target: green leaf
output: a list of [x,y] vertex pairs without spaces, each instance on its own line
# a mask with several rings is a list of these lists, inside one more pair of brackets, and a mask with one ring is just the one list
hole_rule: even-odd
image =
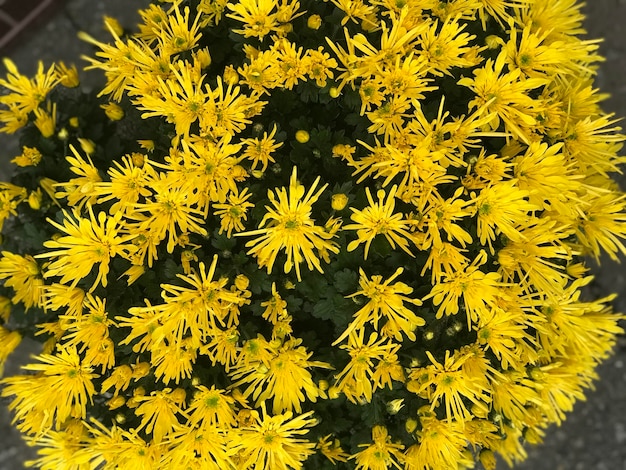
[[358,275],[356,272],[346,268],[342,270],[335,273],[334,278],[334,286],[338,292],[345,293],[353,293],[358,286]]

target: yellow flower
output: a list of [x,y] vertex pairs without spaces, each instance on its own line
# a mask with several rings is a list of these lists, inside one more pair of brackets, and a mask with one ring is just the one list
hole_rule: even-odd
[[41,152],[36,148],[28,147],[24,146],[22,149],[22,154],[10,161],[21,167],[34,166],[38,165],[41,160],[42,156]]
[[75,65],[66,66],[64,62],[60,61],[55,64],[56,72],[60,79],[60,84],[68,88],[75,88],[80,84],[80,80],[78,76],[78,71]]
[[142,118],[157,116],[165,116],[168,122],[175,124],[177,135],[189,135],[191,125],[200,118],[203,113],[203,109],[209,95],[203,88],[203,77],[196,77],[190,66],[186,62],[180,61],[170,65],[173,78],[165,81],[159,79],[157,93],[138,95],[134,98],[134,102],[140,110],[147,111],[142,114]]
[[48,309],[56,311],[64,307],[68,307],[64,310],[66,316],[81,316],[82,314],[85,296],[85,292],[81,289],[77,287],[72,287],[57,283],[44,286],[42,294],[43,298],[42,301],[44,309]]
[[326,188],[327,183],[314,193],[320,180],[318,176],[305,196],[305,188],[297,181],[297,171],[294,167],[290,180],[289,189],[285,188],[278,189],[274,192],[268,190],[268,196],[274,208],[266,206],[267,212],[259,224],[260,229],[238,234],[245,236],[259,235],[259,237],[246,243],[246,247],[252,247],[247,253],[253,255],[257,258],[259,266],[267,266],[269,274],[278,254],[283,248],[287,254],[287,259],[284,265],[284,273],[289,273],[294,266],[298,280],[301,280],[300,263],[306,261],[309,270],[316,269],[323,273],[319,260],[315,254],[314,249],[318,251],[327,250],[336,254],[339,250],[335,243],[329,241],[333,236],[324,230],[324,228],[316,225],[311,217],[312,205]]
[[406,470],[422,470],[426,468],[459,468],[459,464],[468,460],[463,458],[462,452],[467,444],[462,425],[455,421],[439,420],[433,415],[426,412],[420,417],[421,429],[417,431],[418,443],[408,448],[404,455]]
[[[141,418],[141,422],[136,430],[144,429],[147,434],[151,434],[153,442],[158,444],[163,441],[164,437],[179,425],[179,421],[176,415],[182,413],[181,405],[184,400],[185,393],[182,389],[173,390],[167,388],[151,392],[149,396],[144,396],[139,399],[140,404],[135,411],[136,415]],[[179,396],[182,395],[182,403]]]
[[45,101],[46,97],[59,81],[54,65],[44,72],[43,62],[39,62],[37,72],[35,76],[32,80],[20,74],[14,63],[9,58],[4,58],[3,62],[8,71],[7,79],[0,79],[0,85],[6,88],[12,92],[0,97],[0,103],[18,109],[24,113],[28,113],[37,109],[41,103]]
[[377,235],[383,234],[391,246],[395,250],[396,244],[409,255],[414,256],[407,245],[412,236],[408,233],[409,223],[401,213],[394,213],[397,186],[394,185],[389,192],[385,202],[385,190],[377,191],[378,202],[374,201],[368,187],[364,188],[370,205],[362,210],[351,208],[352,212],[351,218],[354,223],[345,226],[343,230],[356,230],[358,239],[348,243],[347,250],[354,251],[361,243],[365,243],[365,259],[367,259],[371,243]]
[[180,187],[170,185],[165,179],[152,182],[151,189],[155,192],[154,196],[144,203],[137,203],[133,206],[136,212],[128,216],[139,221],[138,231],[149,231],[152,237],[159,242],[167,237],[167,252],[171,253],[178,242],[178,231],[183,233],[190,232],[206,235],[206,229],[201,225],[204,221],[201,217],[201,212],[189,206],[189,193]]
[[101,105],[100,106],[105,112],[108,118],[113,121],[117,121],[121,120],[124,116],[124,110],[119,105],[114,102],[109,102],[109,103]]
[[[87,155],[87,160],[83,159],[74,146],[70,145],[70,148],[74,156],[67,156],[66,159],[70,165],[70,170],[79,177],[70,179],[65,183],[54,183],[53,186],[65,189],[52,194],[53,199],[67,197],[69,205],[73,207],[81,208],[86,204],[90,205],[96,202],[96,185],[102,181],[98,170],[94,165],[89,155]],[[52,180],[45,178],[47,183],[52,182]],[[46,185],[42,185],[47,192]]]
[[299,470],[303,468],[302,462],[314,452],[315,444],[301,437],[309,432],[309,428],[316,424],[316,420],[311,417],[312,411],[293,417],[293,413],[289,411],[271,416],[267,412],[264,405],[261,405],[262,414],[255,410],[251,410],[252,422],[240,428],[233,446],[233,450],[242,468],[254,470],[263,470],[269,468],[276,470],[286,470],[290,469]]
[[6,385],[2,391],[2,396],[15,396],[9,407],[16,410],[16,416],[19,420],[31,412],[44,412],[48,415],[42,425],[55,423],[58,428],[70,417],[86,418],[88,403],[92,402],[95,391],[93,379],[98,378],[97,374],[92,373],[92,368],[82,362],[75,347],[61,347],[56,354],[41,354],[35,357],[39,361],[22,367],[27,370],[38,372],[38,375],[24,375],[3,379],[2,383]]
[[271,356],[264,361],[261,360],[237,363],[230,375],[233,381],[232,387],[236,387],[246,384],[247,388],[243,392],[244,396],[256,400],[255,407],[271,398],[273,402],[273,413],[280,413],[286,411],[302,412],[302,404],[306,399],[315,402],[319,396],[319,390],[313,380],[309,369],[313,367],[332,368],[328,363],[308,360],[313,355],[300,345],[302,341],[298,339],[289,339],[279,348],[271,351]]
[[40,108],[34,110],[35,117],[35,121],[34,123],[44,138],[49,138],[54,134],[56,126],[56,102],[50,107],[49,105],[47,111]]
[[322,23],[322,19],[319,15],[315,14],[314,15],[310,15],[307,20],[307,27],[314,30],[318,30],[320,27]]
[[403,272],[403,268],[398,268],[393,275],[383,282],[383,276],[375,275],[369,280],[363,270],[359,268],[360,278],[359,282],[361,290],[347,297],[352,298],[362,294],[370,300],[354,315],[355,318],[342,334],[333,344],[338,344],[355,330],[363,329],[366,323],[371,323],[376,331],[381,331],[378,326],[379,320],[385,317],[386,321],[382,328],[385,334],[401,342],[403,333],[413,342],[416,337],[414,331],[418,326],[423,326],[426,322],[405,306],[404,302],[420,306],[422,302],[418,299],[412,299],[405,294],[412,294],[413,289],[403,282],[391,283]]
[[219,234],[226,232],[229,239],[234,229],[237,232],[242,232],[245,228],[242,221],[247,220],[247,211],[255,205],[247,201],[253,195],[248,192],[248,188],[245,188],[240,194],[238,190],[229,194],[227,198],[227,202],[222,204],[218,203],[213,205],[215,209],[214,214],[220,217],[220,227]]
[[111,259],[119,255],[126,257],[134,250],[134,246],[127,243],[135,235],[119,236],[119,229],[120,217],[109,217],[103,212],[99,213],[97,219],[91,207],[89,207],[89,218],[83,218],[76,214],[72,215],[64,211],[65,218],[62,225],[48,218],[49,223],[65,234],[57,239],[44,242],[44,246],[53,250],[36,256],[40,258],[56,258],[47,267],[44,277],[61,276],[61,283],[71,282],[71,287],[76,287],[79,281],[91,273],[94,265],[99,264],[99,270],[89,291],[93,291],[98,285],[107,286],[107,276]]
[[331,198],[331,206],[333,210],[340,211],[344,209],[347,206],[348,202],[348,197],[346,194],[342,193],[336,193],[338,194],[333,194]]
[[361,402],[371,402],[375,389],[382,385],[379,380],[375,380],[375,360],[377,364],[389,354],[395,354],[400,349],[400,345],[382,337],[378,339],[378,333],[371,333],[367,342],[364,342],[365,329],[360,329],[352,332],[349,336],[348,345],[342,345],[341,349],[347,350],[351,357],[350,361],[339,374],[335,375],[336,387],[345,394],[348,399],[354,403]]
[[349,455],[341,448],[341,444],[338,439],[331,440],[333,436],[330,434],[319,438],[319,439],[316,445],[316,449],[329,460],[332,464],[336,465],[336,462],[347,462]]
[[[167,313],[168,318],[163,320],[165,330],[180,338],[187,329],[205,334],[217,328],[218,323],[223,326],[228,315],[239,305],[245,302],[242,292],[229,290],[225,288],[229,278],[221,276],[217,279],[214,279],[218,256],[214,255],[212,262],[208,270],[203,262],[199,262],[198,271],[194,270],[190,275],[180,275],[176,276],[191,286],[186,287],[169,284],[162,284],[162,296],[166,303],[156,308]],[[181,319],[183,324],[174,326]],[[183,308],[187,309],[183,312],[176,312]]]
[[138,202],[141,197],[149,197],[152,193],[148,188],[152,180],[156,179],[156,173],[148,162],[139,166],[134,163],[137,158],[133,155],[127,155],[122,157],[122,163],[115,161],[113,162],[114,166],[109,168],[108,173],[111,182],[99,182],[95,183],[95,190],[100,196],[97,200],[98,204],[112,200],[116,200],[109,210],[109,214],[113,215],[119,212],[124,213],[131,210],[134,204]]
[[282,146],[282,142],[276,142],[274,138],[278,128],[274,125],[271,132],[269,135],[265,131],[263,134],[263,138],[261,139],[256,138],[242,139],[241,143],[245,145],[242,157],[246,158],[252,161],[251,170],[255,170],[260,163],[262,173],[267,169],[268,163],[274,163],[275,161],[272,153]]
[[525,223],[530,213],[538,208],[527,200],[528,192],[517,187],[514,180],[497,183],[482,189],[474,201],[477,213],[478,226],[477,231],[481,245],[489,245],[493,254],[492,242],[496,240],[496,236],[501,233],[512,241],[519,241],[521,237],[519,227]]
[[433,304],[438,307],[436,318],[440,318],[445,315],[457,314],[461,308],[460,300],[463,296],[463,306],[467,316],[468,330],[471,330],[471,324],[479,319],[482,313],[488,311],[491,306],[495,304],[499,289],[502,284],[500,274],[493,272],[484,273],[478,268],[486,263],[487,255],[482,249],[473,262],[460,271],[445,275],[443,279],[432,287],[431,292],[422,300],[433,299]]
[[529,96],[529,92],[547,83],[545,78],[524,78],[520,69],[503,72],[506,61],[506,52],[502,51],[498,56],[495,62],[491,59],[487,60],[484,66],[475,70],[473,78],[466,77],[459,80],[457,84],[470,88],[477,96],[469,104],[471,108],[484,108],[485,112],[494,114],[489,124],[489,130],[497,129],[501,121],[505,123],[505,129],[518,139],[526,143],[531,141],[530,129],[536,125],[535,115],[543,110],[543,103],[538,99],[534,99]]
[[43,281],[40,267],[34,258],[28,255],[24,256],[19,255],[6,251],[2,251],[0,261],[0,277],[4,282],[4,286],[12,288],[15,294],[11,300],[14,305],[21,301],[27,309],[34,306],[41,306],[42,302],[42,295]]
[[434,410],[442,403],[445,408],[445,414],[448,421],[452,420],[460,423],[471,420],[473,414],[467,409],[466,400],[478,406],[490,401],[480,377],[474,377],[467,374],[462,368],[469,356],[456,352],[451,355],[450,351],[446,351],[443,363],[438,362],[430,352],[425,352],[432,364],[426,367],[426,371],[420,368],[408,374],[410,378],[422,378],[426,372],[428,379],[422,381],[420,388],[413,393],[419,394],[425,391],[426,395],[431,403],[430,410]]
[[226,16],[242,23],[243,23],[243,29],[235,29],[233,31],[246,37],[255,37],[261,40],[272,31],[276,31],[279,25],[277,15],[273,10],[278,6],[276,0],[243,0],[234,5],[229,3],[225,6],[233,12],[226,14]]
[[132,370],[129,365],[121,365],[114,368],[109,374],[107,378],[102,382],[101,393],[105,393],[112,387],[114,387],[114,396],[117,396],[120,391],[125,391],[128,387],[133,377]]
[[[330,57],[329,53],[324,51],[323,47],[319,46],[317,50],[309,49],[306,53],[304,60],[307,75],[310,79],[315,80],[317,86],[321,88],[325,87],[328,79],[333,79],[335,75],[333,71],[338,65],[335,59]],[[332,91],[328,92],[333,96],[332,95]]]
[[19,345],[21,343],[22,337],[19,332],[15,331],[11,331],[0,325],[0,377],[3,377],[4,367],[5,363],[8,357]]
[[188,424],[192,426],[197,426],[205,430],[215,426],[224,429],[236,426],[237,421],[235,412],[236,410],[235,399],[224,390],[216,389],[214,384],[209,388],[203,385],[199,385],[186,412],[189,416]]
[[355,470],[386,470],[392,466],[401,469],[400,464],[403,460],[402,453],[403,445],[399,443],[392,443],[387,430],[384,426],[374,426],[372,429],[372,444],[359,444],[359,447],[365,447],[363,450],[349,457],[355,460]]

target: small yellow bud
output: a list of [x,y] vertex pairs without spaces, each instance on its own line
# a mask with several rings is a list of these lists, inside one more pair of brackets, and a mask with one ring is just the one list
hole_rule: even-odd
[[56,107],[54,106],[51,113],[46,112],[46,111],[39,108],[34,111],[36,118],[34,123],[44,138],[48,138],[54,135],[56,124]]
[[35,191],[31,191],[31,192],[28,198],[28,203],[31,209],[35,210],[39,210],[41,208],[42,194],[40,187]]
[[235,85],[240,82],[239,81],[239,74],[232,65],[230,65],[224,69],[224,81],[225,81],[227,85]]
[[307,27],[314,30],[318,30],[320,27],[322,23],[322,19],[319,15],[315,14],[309,17],[307,21]]
[[246,290],[249,285],[250,280],[249,279],[249,278],[242,274],[240,274],[235,277],[234,283],[237,289],[242,290]]
[[131,155],[131,160],[134,166],[140,168],[142,168],[145,162],[145,156],[142,154],[137,152],[133,152]]
[[133,366],[133,374],[132,374],[134,379],[137,380],[144,377],[148,375],[150,371],[150,364],[146,362],[141,362],[134,365]]
[[95,151],[95,144],[92,140],[83,138],[78,138],[78,140],[83,151],[88,155],[92,155]]
[[241,428],[242,427],[246,427],[252,425],[255,421],[254,415],[252,414],[252,410],[247,409],[243,409],[238,412],[237,416],[237,420]]
[[295,289],[296,285],[290,280],[285,280],[284,285],[285,288],[289,290]]
[[150,140],[139,140],[137,141],[141,147],[149,152],[152,152],[155,148],[155,146],[154,141]]
[[186,395],[186,391],[182,388],[177,388],[171,392],[170,397],[175,403],[180,405],[181,404],[185,402]]
[[126,420],[125,414],[119,413],[115,415],[115,421],[119,424],[123,424]]
[[331,87],[329,90],[329,96],[330,94],[331,98],[335,98],[339,97],[340,93],[339,89],[336,87]]
[[333,210],[340,211],[344,209],[347,205],[348,201],[348,196],[342,193],[337,193],[339,194],[333,194],[331,198],[331,206]]
[[69,125],[74,128],[78,128],[79,126],[79,121],[78,117],[71,117],[69,120]]
[[116,396],[111,399],[106,403],[109,408],[109,410],[113,410],[119,408],[124,405],[126,402],[125,397],[117,395],[119,396]]
[[44,342],[42,349],[42,354],[51,354],[55,349],[57,343],[57,339],[54,337],[50,337],[49,339]]
[[502,43],[502,39],[499,37],[495,35],[490,35],[485,38],[485,40],[486,46],[490,49],[497,49]]
[[543,442],[542,436],[538,431],[537,429],[533,428],[528,428],[524,431],[523,435],[524,439],[529,443],[533,445],[539,444]]
[[409,380],[411,381],[407,382],[406,387],[407,391],[411,392],[412,393],[419,393],[421,389],[421,385],[419,381],[415,380]]
[[109,102],[100,106],[104,110],[107,117],[112,121],[117,121],[121,120],[124,116],[124,110],[117,104],[113,102]]
[[3,363],[6,358],[18,347],[22,340],[22,337],[20,333],[16,331],[11,331],[7,329],[0,325],[0,341],[2,345],[2,349],[0,351],[0,372],[2,371]]
[[64,86],[68,88],[75,88],[80,84],[80,80],[78,75],[78,71],[75,65],[68,67],[62,62],[58,62],[55,66],[57,73],[60,78],[60,83]]
[[66,128],[62,128],[58,133],[57,136],[59,140],[67,140],[69,136],[69,134]]
[[205,68],[209,66],[210,65],[212,61],[208,48],[205,47],[195,52],[195,57],[198,61],[200,64],[201,68]]
[[405,429],[409,434],[413,433],[416,429],[418,424],[418,421],[412,418],[409,418],[405,423]]
[[105,29],[111,31],[115,36],[119,37],[124,34],[124,29],[116,18],[106,15],[103,18],[103,20]]
[[485,470],[495,470],[496,466],[496,459],[494,454],[492,450],[486,449],[482,449],[479,454],[479,459]]
[[18,156],[10,161],[21,167],[35,166],[41,161],[42,155],[38,149],[24,146],[22,149],[22,155]]
[[12,303],[10,299],[9,298],[4,296],[0,296],[0,317],[6,324],[9,320],[11,309]]
[[324,380],[320,380],[318,384],[318,388],[323,391],[325,391],[329,389],[329,385],[328,381]]
[[576,264],[571,264],[566,267],[566,273],[570,276],[577,279],[582,278],[588,270],[588,268],[583,264],[585,263],[574,263]]
[[477,402],[473,404],[471,408],[471,412],[475,417],[480,418],[486,419],[489,413],[489,407],[485,404],[481,402]]
[[296,140],[300,143],[306,143],[309,141],[310,137],[309,133],[305,130],[298,130],[295,135]]
[[391,401],[386,404],[387,412],[391,415],[396,415],[404,406],[404,399],[396,399]]
[[293,27],[292,23],[285,23],[281,25],[277,28],[277,32],[283,36],[280,37],[283,37],[293,31]]
[[330,399],[336,399],[340,396],[340,392],[341,393],[339,388],[335,386],[333,386],[328,389],[328,395]]

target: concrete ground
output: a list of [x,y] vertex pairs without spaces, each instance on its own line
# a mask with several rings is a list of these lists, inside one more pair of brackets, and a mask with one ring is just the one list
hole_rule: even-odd
[[[626,470],[626,340],[621,338],[613,358],[598,369],[601,379],[596,385],[596,390],[588,393],[587,401],[578,404],[563,426],[551,428],[543,445],[529,449],[529,459],[518,469],[525,470]],[[97,37],[104,38],[108,37],[102,30],[102,15],[107,14],[118,18],[125,27],[132,27],[137,20],[136,10],[147,5],[147,0],[67,0],[44,24],[22,39],[8,53],[23,73],[33,73],[40,58],[46,65],[53,61],[78,62],[80,54],[90,54],[90,47],[76,38],[76,30],[84,30]],[[619,116],[626,116],[626,44],[624,26],[626,22],[626,0],[590,0],[585,9],[588,16],[586,26],[591,38],[605,37],[601,50],[606,59],[600,70],[596,84],[602,91],[611,93],[612,97],[605,103],[605,109]],[[0,470],[16,470],[22,467],[22,462],[34,456],[22,443],[17,432],[9,424],[10,419],[4,403],[0,403]],[[615,309],[626,313],[626,271],[625,266],[606,260],[598,271],[593,290],[599,296],[614,292],[622,293],[615,303]],[[0,169],[16,154],[14,144],[3,136],[0,140]],[[7,366],[7,375],[17,372],[17,363],[13,362]],[[20,357],[28,359],[29,346],[25,345]],[[619,181],[626,189],[626,178],[622,176]]]

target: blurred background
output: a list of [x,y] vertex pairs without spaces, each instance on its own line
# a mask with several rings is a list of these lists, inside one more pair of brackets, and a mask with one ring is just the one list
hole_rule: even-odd
[[[54,60],[85,65],[79,56],[92,54],[92,47],[76,38],[77,31],[84,31],[101,40],[108,40],[110,36],[103,28],[103,15],[114,16],[126,29],[132,29],[138,20],[137,9],[144,8],[150,3],[146,0],[0,0],[0,57],[11,57],[22,74],[35,74],[39,59],[48,67]],[[528,448],[529,459],[517,468],[524,470],[626,470],[626,340],[623,336],[618,343],[613,357],[599,368],[600,379],[596,384],[596,389],[587,393],[587,400],[577,404],[574,411],[560,427],[554,426],[548,430],[544,445]],[[587,16],[586,27],[589,38],[605,38],[599,49],[606,60],[601,65],[596,82],[597,88],[612,95],[604,103],[605,111],[615,113],[618,118],[626,115],[626,0],[593,0],[583,8]],[[6,408],[8,401],[3,399],[0,403],[0,470],[18,470],[23,468],[23,462],[34,457],[33,451],[22,442],[18,432],[11,427],[9,414]],[[605,258],[596,272],[596,279],[591,287],[591,296],[603,296],[615,291],[622,295],[613,302],[617,311],[626,312],[626,267]],[[0,181],[8,176],[9,161],[20,153],[16,141],[0,134]],[[29,355],[36,352],[36,345],[24,343],[6,366],[5,375],[18,373],[20,364],[28,360]],[[100,71],[93,71],[83,75],[83,85],[93,88],[99,85]],[[616,175],[622,189],[626,189],[626,175]]]

